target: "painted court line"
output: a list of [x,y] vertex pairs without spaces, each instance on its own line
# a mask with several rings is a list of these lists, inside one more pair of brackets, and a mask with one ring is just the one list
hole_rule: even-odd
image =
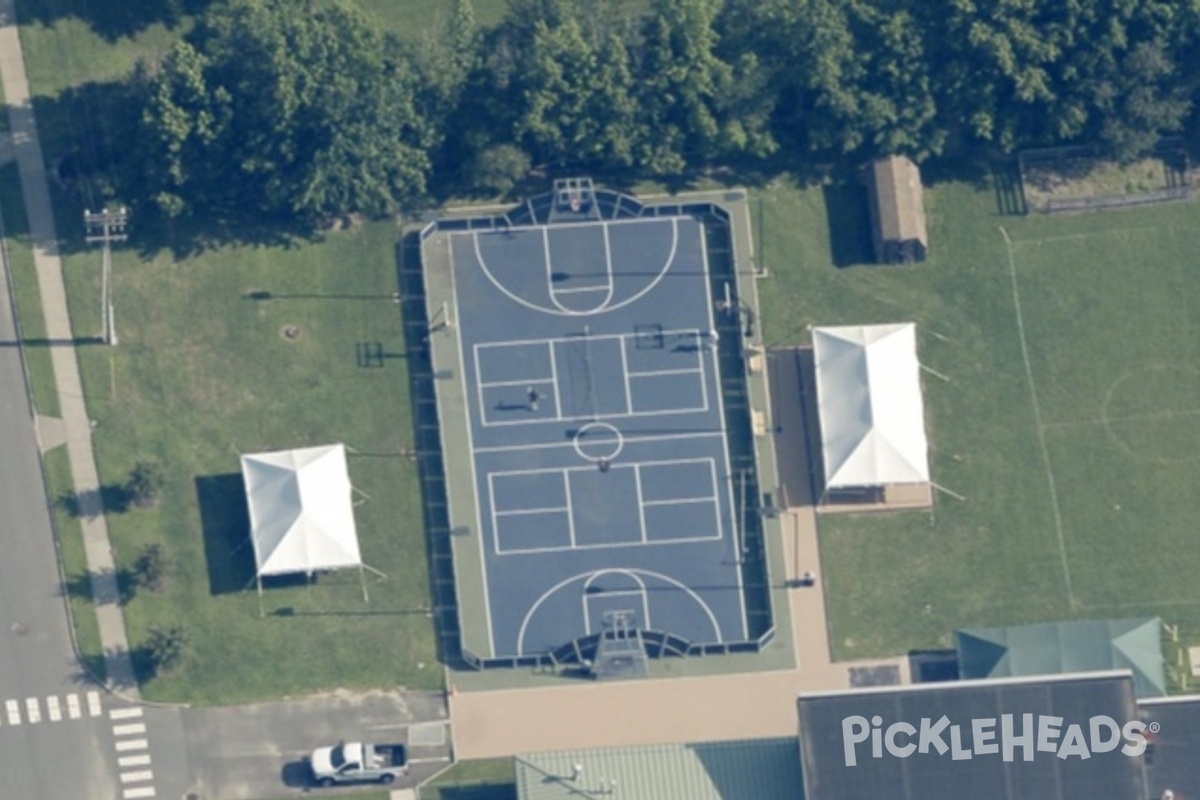
[[573,550],[576,546],[576,533],[575,529],[573,507],[571,499],[571,493],[570,472],[564,469],[563,474],[564,488],[567,505],[567,513],[569,529],[569,536],[570,546]]
[[125,736],[146,733],[146,723],[129,723],[131,724],[115,725],[112,728],[114,736]]
[[[650,435],[622,434],[622,437],[627,445],[641,443],[718,437],[722,435],[719,431],[702,432],[692,433]],[[473,452],[477,453],[487,453],[576,447],[573,441],[559,442],[480,447]]]
[[569,512],[571,510],[569,506],[562,506],[558,507],[541,507],[525,509],[498,511],[495,512],[495,516],[505,516],[530,514],[553,513]]
[[148,749],[148,739],[126,739],[115,742],[115,750],[119,752],[127,752],[131,751],[144,750]]
[[78,696],[74,693],[69,693],[66,697],[68,715],[69,719],[74,720],[80,719],[82,715]]
[[139,755],[125,756],[118,758],[118,766],[122,768],[126,768],[138,766],[145,766],[151,764],[151,756],[148,754],[141,754]]
[[142,707],[129,707],[110,710],[109,715],[110,720],[136,718],[144,716]]
[[120,779],[122,783],[133,783],[149,781],[153,780],[153,772],[150,770],[141,770],[143,771],[126,772],[120,773]]

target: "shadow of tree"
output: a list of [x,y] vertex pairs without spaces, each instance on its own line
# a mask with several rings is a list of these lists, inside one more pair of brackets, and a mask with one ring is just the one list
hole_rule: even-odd
[[[95,576],[91,572],[79,573],[68,576],[63,585],[63,591],[67,597],[102,604],[114,599],[106,594],[103,587],[113,585],[107,580],[116,579],[116,602],[123,604],[127,603],[135,597],[139,588],[139,583],[135,574],[126,568],[100,570]],[[100,580],[93,580],[94,576]]]
[[104,485],[95,490],[65,493],[57,498],[55,505],[73,518],[93,518],[103,513],[125,513],[130,509],[132,498],[126,487],[119,485]]
[[64,2],[60,0],[23,0],[17,5],[19,21],[23,24],[35,23],[50,26],[61,20],[69,18],[79,19],[101,37],[110,42],[135,35],[154,24],[162,24],[172,28],[179,25],[186,16],[199,13],[211,4],[211,0],[109,0],[97,3]]

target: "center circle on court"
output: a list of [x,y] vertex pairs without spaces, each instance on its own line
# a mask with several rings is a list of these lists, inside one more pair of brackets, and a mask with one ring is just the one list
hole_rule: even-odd
[[618,429],[612,425],[604,422],[590,422],[580,427],[574,434],[573,443],[575,450],[581,458],[592,462],[609,461],[615,458],[621,451],[624,445],[624,438]]
[[1200,412],[1196,399],[1200,392],[1200,371],[1188,366],[1168,364],[1156,364],[1138,368],[1125,373],[1113,382],[1106,393],[1102,406],[1102,418],[1108,433],[1119,446],[1132,456],[1164,464],[1179,464],[1200,460],[1195,444],[1200,441]]

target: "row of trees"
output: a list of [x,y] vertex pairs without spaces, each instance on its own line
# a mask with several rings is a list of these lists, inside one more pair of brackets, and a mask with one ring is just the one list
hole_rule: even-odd
[[532,167],[664,176],[720,165],[790,166],[854,162],[879,153],[904,152],[919,159],[1004,154],[1021,147],[1083,141],[1100,143],[1119,158],[1133,158],[1193,122],[1193,100],[1200,91],[1200,3],[1195,0],[817,0],[510,0],[507,18],[488,31],[476,26],[469,0],[452,0],[440,31],[415,42],[400,42],[341,0],[311,8],[291,0],[218,0],[162,62],[142,69],[131,83],[137,145],[124,179],[126,196],[148,198],[163,215],[247,216],[295,220],[313,226],[350,211],[377,215],[429,198],[431,185],[469,191],[505,191]]

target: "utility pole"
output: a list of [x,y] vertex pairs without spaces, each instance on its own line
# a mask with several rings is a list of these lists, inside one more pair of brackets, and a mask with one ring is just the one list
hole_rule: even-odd
[[128,212],[126,208],[120,207],[115,210],[106,209],[97,213],[85,211],[84,218],[86,230],[86,241],[90,243],[99,242],[103,243],[102,258],[102,307],[101,311],[102,329],[101,338],[105,344],[117,345],[112,293],[111,242],[127,240],[126,229]]

